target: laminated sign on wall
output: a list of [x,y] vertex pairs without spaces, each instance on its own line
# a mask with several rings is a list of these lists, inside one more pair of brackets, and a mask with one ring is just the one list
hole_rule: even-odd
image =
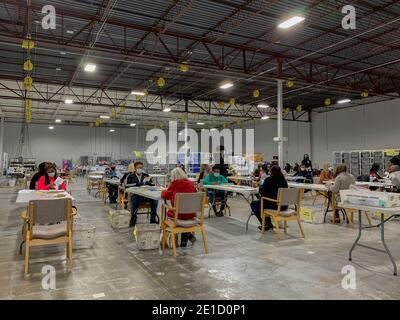
[[313,212],[311,208],[301,208],[300,211],[300,216],[302,220],[302,221],[312,223],[314,221]]

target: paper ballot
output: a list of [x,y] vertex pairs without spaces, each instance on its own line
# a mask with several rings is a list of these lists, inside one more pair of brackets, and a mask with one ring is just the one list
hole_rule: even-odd
[[62,184],[64,181],[62,178],[58,177],[57,178],[54,182],[54,183],[57,187],[57,188],[62,185]]

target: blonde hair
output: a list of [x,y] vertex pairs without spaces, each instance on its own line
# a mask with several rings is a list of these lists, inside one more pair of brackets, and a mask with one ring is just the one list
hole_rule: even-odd
[[128,166],[127,170],[130,174],[131,173],[135,172],[135,165],[134,163],[130,163]]
[[177,167],[171,171],[171,181],[179,180],[183,179],[187,179],[187,176],[183,169],[179,167]]

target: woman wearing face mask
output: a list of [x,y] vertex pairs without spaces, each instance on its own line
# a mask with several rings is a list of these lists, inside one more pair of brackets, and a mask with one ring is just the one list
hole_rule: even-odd
[[41,176],[37,183],[36,190],[62,190],[66,191],[66,186],[64,182],[60,185],[59,184],[58,188],[55,182],[57,178],[57,169],[55,164],[53,163],[48,163],[45,167],[45,171],[46,171],[45,175]]
[[334,179],[334,175],[332,170],[331,169],[333,168],[330,168],[328,163],[325,163],[323,169],[320,174],[320,183],[324,183],[326,181],[332,180]]

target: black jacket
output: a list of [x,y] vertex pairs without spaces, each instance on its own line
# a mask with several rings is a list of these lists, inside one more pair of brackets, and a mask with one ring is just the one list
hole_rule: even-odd
[[139,178],[135,172],[133,173],[126,173],[121,179],[121,184],[125,184],[127,186],[137,186],[150,185],[154,185],[151,178],[149,182],[148,180],[145,184],[144,179],[150,176],[146,173],[142,173],[141,177],[140,175],[140,180]]
[[[282,176],[271,176],[266,179],[265,179],[263,184],[259,187],[259,192],[262,197],[265,197],[273,199],[277,199],[279,190],[281,188],[288,188],[288,185],[286,179]],[[277,209],[277,203],[270,201],[268,201],[264,200],[264,208],[273,209],[273,210]],[[283,206],[282,205],[281,210],[286,210],[288,206]]]

